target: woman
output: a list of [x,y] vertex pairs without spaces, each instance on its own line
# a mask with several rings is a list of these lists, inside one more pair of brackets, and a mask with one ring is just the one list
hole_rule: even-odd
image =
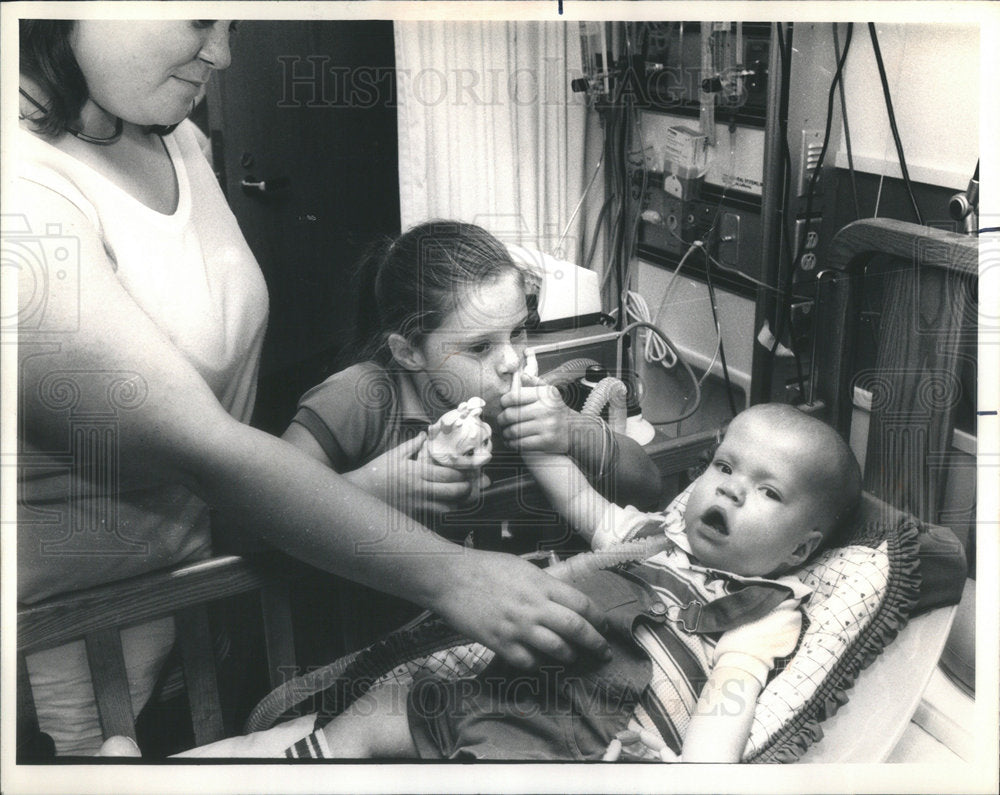
[[[213,71],[229,65],[229,21],[22,21],[21,25],[21,127],[14,156],[18,182],[11,206],[41,248],[19,268],[20,482],[18,599],[24,603],[209,556],[208,505],[223,511],[273,545],[312,564],[435,609],[460,630],[493,648],[515,665],[530,666],[543,654],[570,660],[580,651],[607,653],[606,643],[589,621],[598,614],[584,596],[514,557],[457,549],[281,440],[246,426],[253,402],[259,353],[266,319],[266,292],[259,270],[201,152],[192,123],[185,121]],[[92,754],[101,741],[81,643],[29,657],[28,665],[41,729],[53,736],[59,754]],[[123,639],[136,711],[141,708],[172,639],[172,623],[168,621],[133,628]]]

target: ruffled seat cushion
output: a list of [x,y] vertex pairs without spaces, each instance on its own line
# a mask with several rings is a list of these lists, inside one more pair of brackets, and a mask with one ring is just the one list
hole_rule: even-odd
[[799,573],[800,578],[815,591],[804,609],[808,620],[797,649],[784,665],[778,667],[759,698],[749,741],[742,759],[754,762],[793,762],[823,736],[820,722],[833,715],[848,699],[847,691],[861,673],[901,631],[918,600],[920,589],[919,562],[919,525],[914,519],[894,512],[873,500],[866,501],[866,515],[879,517],[864,522],[846,546],[825,551]]

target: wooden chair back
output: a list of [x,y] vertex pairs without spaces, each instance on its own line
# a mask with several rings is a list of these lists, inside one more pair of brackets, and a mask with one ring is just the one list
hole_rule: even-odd
[[258,565],[238,556],[225,556],[148,574],[18,607],[17,700],[19,739],[37,733],[38,725],[25,659],[28,654],[84,639],[99,716],[104,738],[119,735],[137,738],[120,634],[125,627],[173,615],[196,745],[201,745],[225,737],[212,631],[209,625],[208,605],[218,600],[254,591],[259,591],[270,685],[273,689],[295,672],[295,659],[287,585]]

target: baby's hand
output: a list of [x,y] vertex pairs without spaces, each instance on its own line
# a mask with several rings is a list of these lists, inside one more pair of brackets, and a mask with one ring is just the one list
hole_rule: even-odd
[[469,473],[436,463],[427,456],[418,455],[426,439],[426,432],[422,434],[389,450],[359,469],[349,474],[348,478],[369,492],[409,515],[440,514],[454,510],[469,498],[474,489],[485,488],[489,480],[481,474],[478,482],[470,482]]
[[637,727],[632,721],[628,729],[619,731],[611,741],[603,756],[602,761],[617,761],[621,758],[674,763],[682,761],[680,756],[673,752],[659,736],[645,729]]
[[515,375],[515,382],[509,392],[500,398],[501,411],[497,418],[497,423],[506,442],[514,449],[523,452],[545,452],[555,454],[569,454],[571,447],[571,431],[575,413],[565,405],[556,389],[538,378],[522,372]]

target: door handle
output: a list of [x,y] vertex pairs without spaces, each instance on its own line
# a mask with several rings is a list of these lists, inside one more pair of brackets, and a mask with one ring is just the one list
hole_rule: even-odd
[[240,185],[245,195],[252,196],[273,196],[287,191],[291,184],[290,179],[284,177],[262,180],[258,180],[251,176],[242,179]]

